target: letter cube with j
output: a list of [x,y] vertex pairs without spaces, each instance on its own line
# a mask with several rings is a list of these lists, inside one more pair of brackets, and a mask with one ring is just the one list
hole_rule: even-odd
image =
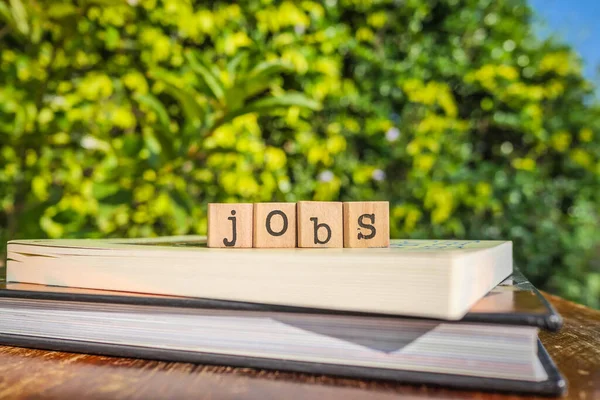
[[329,247],[330,248],[339,248],[343,247],[342,208],[342,202],[325,202],[301,201],[297,203],[298,243],[298,247],[309,248]]
[[389,225],[389,202],[385,201],[375,201],[371,202],[343,202],[343,211],[344,247],[349,247],[353,248],[360,247],[364,248],[371,247],[389,247],[390,242]]
[[208,234],[207,247],[251,248],[253,244],[253,204],[249,203],[208,203]]
[[296,247],[296,203],[254,203],[254,239],[253,246],[259,248],[291,248]]

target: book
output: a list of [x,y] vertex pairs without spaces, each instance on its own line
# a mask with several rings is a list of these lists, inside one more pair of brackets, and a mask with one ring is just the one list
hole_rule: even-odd
[[512,242],[505,241],[392,240],[389,248],[268,249],[230,249],[208,248],[204,237],[169,237],[152,239],[76,240],[19,240],[9,242],[7,250],[7,277],[9,281],[59,286],[180,296],[299,307],[387,314],[458,320],[479,300],[512,272]]
[[0,287],[0,344],[56,350],[164,360],[216,364],[388,380],[417,384],[429,384],[471,389],[559,395],[566,389],[566,383],[537,337],[538,327],[556,330],[561,326],[561,319],[545,298],[516,270],[512,275],[477,302],[461,321],[448,321],[342,311],[333,311],[206,299],[15,283],[6,283]]

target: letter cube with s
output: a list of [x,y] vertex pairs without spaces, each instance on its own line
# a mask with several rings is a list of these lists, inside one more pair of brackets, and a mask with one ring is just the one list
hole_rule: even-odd
[[215,247],[250,248],[253,244],[253,204],[249,203],[208,203],[208,234],[207,247]]
[[305,248],[325,247],[334,248],[343,248],[342,206],[342,202],[336,202],[301,201],[297,203],[298,247]]
[[375,201],[371,202],[343,202],[343,211],[344,247],[349,247],[354,248],[359,247],[363,248],[372,247],[389,247],[390,242],[389,223],[389,202],[385,201]]

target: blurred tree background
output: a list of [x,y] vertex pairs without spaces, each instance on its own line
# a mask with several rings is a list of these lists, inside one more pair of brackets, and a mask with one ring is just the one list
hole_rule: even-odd
[[532,31],[532,12],[525,0],[416,0],[238,1],[80,0],[76,1],[1,0],[0,11],[0,243],[15,238],[113,237],[205,233],[207,202],[387,199],[391,201],[392,235],[397,238],[513,239],[517,264],[539,287],[595,307],[600,306],[599,239],[600,235],[600,110],[591,84],[582,77],[580,59],[567,45],[537,38]]

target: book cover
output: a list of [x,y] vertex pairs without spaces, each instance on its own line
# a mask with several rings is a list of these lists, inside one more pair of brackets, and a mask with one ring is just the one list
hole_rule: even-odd
[[[451,355],[452,349],[442,348],[432,353],[433,361],[444,373],[410,369],[410,364],[404,369],[390,368],[378,363],[368,365],[346,361],[336,363],[335,358],[342,354],[351,358],[366,351],[377,359],[394,355],[398,357],[398,362],[407,362],[417,346],[437,348],[434,333],[450,329],[485,329],[473,335],[474,341],[494,332],[519,329],[516,325],[542,327],[556,330],[560,325],[560,317],[538,292],[520,273],[516,273],[495,288],[471,310],[462,321],[453,322],[346,312],[327,313],[322,310],[302,309],[200,299],[153,295],[10,283],[5,283],[0,290],[0,306],[11,308],[10,302],[37,300],[35,307],[65,308],[79,311],[91,304],[102,312],[113,313],[125,309],[135,313],[138,308],[142,314],[158,307],[168,313],[197,313],[220,318],[265,318],[265,324],[273,324],[273,338],[278,337],[277,330],[283,328],[282,333],[291,328],[301,332],[299,343],[312,343],[309,348],[322,341],[323,356],[337,345],[346,350],[320,362],[312,362],[281,356],[256,353],[219,353],[207,351],[187,351],[176,348],[163,348],[127,343],[105,343],[101,334],[94,340],[70,340],[58,337],[38,337],[24,333],[21,327],[16,333],[0,328],[0,343],[11,345],[46,349],[187,362],[218,364],[366,378],[391,380],[407,383],[441,385],[449,387],[557,395],[565,390],[566,383],[538,339],[536,366],[533,371],[536,381],[526,381],[511,367],[502,367],[503,362],[499,359],[489,364],[496,356],[483,354],[489,369],[490,377],[482,370],[475,372],[484,376],[475,376],[467,370],[474,368]],[[506,329],[477,328],[474,324],[509,324]],[[381,332],[382,322],[396,327],[387,334]],[[462,369],[463,374],[451,373]]]
[[511,241],[445,240],[393,240],[388,248],[275,249],[257,248],[224,249],[207,247],[203,237],[168,237],[151,239],[75,240],[22,240],[8,242],[7,273],[8,281],[103,290],[126,291],[176,296],[197,297],[233,301],[310,308],[457,320],[461,319],[474,304],[513,272]]
[[[21,283],[0,282],[0,297],[14,297],[72,301],[84,301],[114,303],[164,306],[266,311],[354,314],[358,315],[365,314],[317,309],[262,304],[208,299],[101,290]],[[495,287],[483,298],[475,304],[462,320],[469,322],[517,325],[529,325],[556,332],[562,326],[562,318],[531,283],[524,276],[519,270],[515,269],[512,275]]]

